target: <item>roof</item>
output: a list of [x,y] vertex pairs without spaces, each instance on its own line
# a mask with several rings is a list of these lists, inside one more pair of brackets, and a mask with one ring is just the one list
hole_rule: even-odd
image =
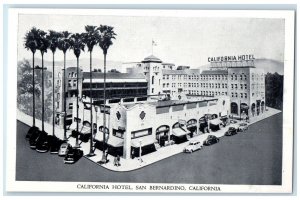
[[[141,73],[121,73],[111,72],[113,73],[108,72],[107,74],[106,72],[106,79],[145,79],[144,75]],[[92,72],[92,78],[95,79],[103,79],[104,77],[104,73],[100,72]],[[85,79],[89,79],[90,77],[90,73],[88,72],[83,72],[83,78]]]
[[170,65],[175,66],[175,64],[173,63],[162,63],[162,65]]
[[227,70],[203,70],[201,73],[201,75],[219,75],[226,74],[227,76],[228,72]]
[[141,61],[144,63],[151,62],[162,63],[162,61],[158,58],[153,55],[151,55],[149,56],[143,59],[145,60]]
[[196,74],[200,74],[200,70],[198,69],[188,69],[180,70],[176,70],[162,69],[162,73],[164,74],[175,75],[189,75]]

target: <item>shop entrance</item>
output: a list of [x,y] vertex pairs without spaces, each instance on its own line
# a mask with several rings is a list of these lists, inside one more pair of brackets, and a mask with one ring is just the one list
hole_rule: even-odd
[[170,127],[167,125],[162,125],[156,129],[156,139],[158,142],[158,143],[161,147],[164,146],[165,146],[165,145],[168,140],[169,130],[170,132]]

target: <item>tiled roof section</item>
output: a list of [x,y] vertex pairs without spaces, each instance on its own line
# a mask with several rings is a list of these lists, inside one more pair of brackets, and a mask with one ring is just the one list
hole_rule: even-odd
[[175,64],[173,63],[162,63],[162,65],[170,65],[175,66]]
[[185,70],[176,70],[162,69],[162,74],[178,75],[185,75],[186,74]]
[[201,73],[201,75],[225,75],[223,74],[227,75],[228,73],[228,71],[226,70],[203,70]]
[[162,74],[175,75],[191,75],[195,74],[196,75],[200,74],[200,70],[198,69],[191,69],[179,70],[175,70],[163,69],[162,72]]
[[162,63],[162,61],[158,58],[153,55],[151,55],[149,56],[143,59],[145,60],[141,61],[145,63],[146,62],[151,62]]
[[[141,73],[117,73],[113,72],[115,73],[106,73],[106,78],[109,79],[145,79],[144,75]],[[95,79],[103,79],[104,75],[104,73],[100,72],[92,72],[92,78]],[[89,79],[90,75],[90,73],[88,72],[83,72],[83,78],[85,79]]]

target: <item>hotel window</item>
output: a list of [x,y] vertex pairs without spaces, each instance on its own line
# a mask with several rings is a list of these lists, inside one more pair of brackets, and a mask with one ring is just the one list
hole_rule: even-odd
[[225,82],[225,88],[227,88],[227,84]]
[[77,84],[77,80],[74,80],[73,83],[74,88]]
[[165,88],[165,83],[163,83],[163,88]]
[[154,76],[152,76],[152,84],[154,84]]
[[247,98],[247,93],[244,94],[245,98]]
[[244,88],[247,89],[247,84],[244,84]]
[[227,95],[227,92],[225,92],[225,95]]
[[163,75],[163,81],[165,79],[165,75]]
[[252,98],[254,95],[254,93],[252,93]]
[[75,73],[74,77],[77,77],[77,73]]
[[238,97],[238,93],[235,93],[235,97]]
[[72,87],[72,80],[68,80],[68,87]]
[[71,73],[70,74],[69,72],[68,77],[71,77]]
[[247,80],[247,75],[244,75],[244,79]]
[[241,89],[243,89],[243,84],[240,84]]
[[231,75],[231,80],[233,80],[233,75]]
[[243,80],[243,78],[241,74],[240,76],[240,80]]
[[224,84],[222,82],[222,88],[224,88]]
[[71,77],[74,77],[74,73],[73,71]]
[[73,109],[73,103],[69,103],[69,109]]
[[234,93],[231,93],[231,96],[234,97]]
[[231,84],[231,88],[234,89],[234,84]]
[[152,93],[154,93],[154,88],[152,88]]
[[238,87],[236,83],[235,85],[235,89],[239,88]]
[[243,93],[240,94],[241,98],[243,98]]
[[237,80],[237,75],[235,75],[235,80]]

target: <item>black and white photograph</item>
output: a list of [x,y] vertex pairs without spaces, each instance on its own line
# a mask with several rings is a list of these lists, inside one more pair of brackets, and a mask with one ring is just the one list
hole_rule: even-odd
[[13,191],[108,192],[184,192],[189,193],[216,192],[287,193],[292,192],[294,49],[294,11],[237,11],[163,10],[45,9],[12,9],[10,15],[12,20],[10,39],[15,41],[8,51],[15,59],[10,61],[12,87],[9,92],[14,96],[8,106],[14,111],[13,126],[7,137],[8,165],[8,190]]

